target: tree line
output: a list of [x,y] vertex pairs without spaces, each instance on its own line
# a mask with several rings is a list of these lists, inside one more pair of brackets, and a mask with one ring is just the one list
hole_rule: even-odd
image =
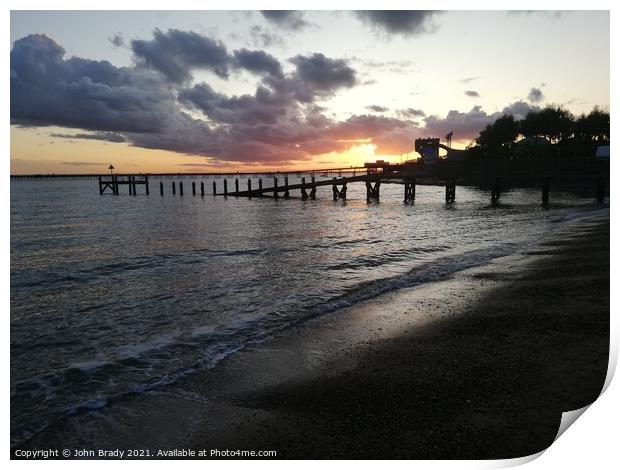
[[476,145],[469,149],[475,154],[490,156],[513,156],[517,147],[524,143],[563,144],[580,144],[588,148],[609,143],[610,135],[610,113],[597,106],[592,109],[587,115],[584,113],[577,117],[565,108],[561,106],[548,106],[543,109],[536,111],[530,111],[523,119],[517,120],[511,115],[504,115],[481,131],[479,136],[475,141]]

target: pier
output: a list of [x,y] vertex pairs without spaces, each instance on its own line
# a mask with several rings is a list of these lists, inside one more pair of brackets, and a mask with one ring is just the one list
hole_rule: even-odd
[[120,195],[120,186],[128,186],[129,190],[129,195],[137,195],[136,187],[139,185],[145,187],[145,194],[149,195],[149,181],[147,175],[118,175],[113,174],[109,175],[98,175],[99,191],[100,194],[104,194],[109,191],[113,195]]
[[[432,164],[424,163],[423,159],[397,164],[379,161],[357,167],[279,171],[262,173],[252,172],[218,173],[184,173],[45,175],[12,175],[11,179],[22,180],[59,179],[98,179],[99,194],[120,195],[122,186],[127,186],[129,195],[137,195],[139,186],[144,188],[143,194],[149,195],[149,182],[153,179],[159,180],[159,195],[163,196],[167,194],[185,196],[183,180],[203,180],[189,183],[192,196],[205,197],[205,178],[213,178],[211,192],[212,196],[258,198],[315,200],[318,196],[317,189],[324,187],[330,188],[332,200],[346,200],[349,187],[353,184],[364,184],[367,202],[380,201],[382,184],[397,184],[403,187],[402,199],[405,204],[415,202],[417,185],[440,185],[445,187],[445,203],[450,204],[457,200],[457,187],[461,185],[476,186],[489,189],[491,203],[498,204],[504,191],[511,187],[539,187],[541,192],[541,204],[550,203],[550,191],[559,185],[569,183],[592,188],[592,197],[601,203],[608,193],[609,181],[609,160],[600,160],[593,158],[563,158],[515,160],[494,159],[459,161],[440,160]],[[291,175],[300,178],[300,182],[288,183]],[[169,184],[163,180],[172,180]]]

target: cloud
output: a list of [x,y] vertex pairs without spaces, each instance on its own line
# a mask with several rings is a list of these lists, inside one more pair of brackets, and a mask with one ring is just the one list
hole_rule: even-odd
[[[16,41],[11,52],[11,122],[23,126],[57,126],[94,131],[90,133],[56,134],[56,138],[93,139],[114,142],[125,141],[134,146],[211,157],[214,161],[277,162],[308,159],[318,148],[343,149],[346,145],[321,139],[321,131],[333,124],[313,101],[357,84],[356,73],[344,60],[330,58],[320,54],[294,56],[291,61],[295,67],[291,73],[283,74],[279,61],[266,53],[240,49],[228,58],[228,66],[244,68],[263,76],[253,95],[227,96],[214,90],[207,83],[186,87],[169,79],[169,75],[140,62],[135,67],[116,67],[104,61],[94,61],[78,58],[64,59],[65,50],[48,36],[32,35]],[[191,59],[192,54],[186,54],[180,60],[182,74],[172,74],[175,80],[186,77],[199,61]],[[186,40],[187,34],[167,34],[156,34],[155,42],[163,40],[165,56],[173,49],[167,41],[172,38]],[[190,114],[188,108],[201,112],[206,119]],[[202,44],[203,37],[192,37]]]
[[414,10],[370,10],[366,11],[356,11],[355,15],[365,23],[377,30],[389,35],[398,34],[405,36],[414,36],[435,31],[436,27],[432,22],[432,18],[441,12],[434,11]]
[[[409,60],[396,60],[384,61],[369,60],[365,61],[362,61],[362,65],[368,68],[379,70],[383,70],[394,73],[409,74],[416,71],[411,69],[416,62]],[[355,60],[360,61],[356,57],[350,60]]]
[[370,115],[357,115],[351,117],[345,121],[339,123],[335,123],[330,129],[326,131],[326,134],[337,140],[353,141],[358,141],[364,139],[370,139],[371,143],[377,146],[376,153],[381,154],[396,154],[411,150],[413,146],[413,128],[410,121],[389,117]]
[[284,46],[284,39],[280,36],[274,33],[269,30],[265,29],[258,25],[250,27],[250,38],[252,43],[255,47],[259,47],[268,48],[274,46]]
[[109,132],[97,132],[90,134],[82,133],[72,134],[52,133],[51,136],[53,137],[67,139],[74,139],[97,140],[106,141],[115,143],[119,143],[126,142],[127,138],[121,134],[117,133]]
[[63,165],[76,166],[94,166],[109,165],[109,162],[97,162],[77,161],[65,161],[59,163]]
[[123,37],[121,33],[117,33],[111,37],[108,38],[108,41],[115,47],[123,47],[125,46],[125,42]]
[[504,115],[512,115],[517,119],[522,119],[530,110],[539,110],[539,106],[532,106],[522,101],[518,101],[505,107],[501,111],[488,114],[483,110],[481,106],[474,106],[469,112],[461,112],[456,110],[452,110],[443,118],[436,116],[429,116],[424,119],[425,127],[416,132],[416,136],[422,137],[431,135],[438,136],[443,136],[450,132],[454,132],[454,140],[471,140],[479,135],[480,131],[500,117]]
[[416,117],[422,117],[426,116],[426,114],[423,110],[412,108],[407,108],[405,109],[399,110],[397,113],[402,116],[409,118]]
[[11,123],[29,126],[43,126],[52,125],[89,130],[113,132],[158,132],[174,108],[174,92],[156,73],[143,69],[116,67],[105,61],[96,61],[74,57],[64,60],[65,50],[48,36],[36,34],[15,41],[10,56],[11,61],[10,86],[11,104]]
[[527,97],[528,100],[533,103],[538,103],[544,100],[544,96],[543,92],[539,89],[534,87],[532,87]]
[[138,61],[164,74],[167,78],[176,83],[182,83],[190,79],[192,69],[203,69],[211,71],[221,78],[227,78],[230,58],[223,43],[191,31],[182,31],[175,29],[170,29],[165,33],[156,28],[153,40],[131,40],[131,49]]
[[478,79],[480,77],[478,76],[474,76],[465,78],[459,80],[460,83],[464,84],[469,83],[473,81]]
[[372,68],[387,68],[391,69],[396,68],[406,68],[414,65],[414,62],[410,60],[401,60],[383,61],[369,60],[363,62],[363,65]]
[[252,51],[244,48],[239,50],[233,51],[237,66],[255,73],[266,73],[278,77],[282,77],[283,75],[281,64],[276,58],[262,51]]
[[473,90],[468,90],[464,92],[464,94],[470,97],[474,97],[476,98],[480,97],[480,95],[477,91]]
[[370,105],[365,108],[368,109],[372,111],[381,113],[388,112],[389,110],[389,108],[383,106],[377,105]]
[[310,25],[304,18],[302,12],[293,10],[262,10],[261,13],[267,21],[284,29],[295,31],[301,30]]
[[[11,123],[25,126],[57,126],[88,131],[54,134],[55,138],[100,140],[110,142],[124,142],[135,147],[165,150],[209,159],[211,165],[229,162],[259,163],[276,165],[304,161],[325,153],[344,151],[363,142],[375,144],[377,155],[412,151],[415,137],[442,136],[454,130],[455,140],[472,139],[490,122],[507,112],[518,118],[539,107],[524,101],[512,103],[500,112],[487,113],[479,105],[467,112],[451,111],[445,116],[427,116],[422,110],[409,108],[396,111],[396,117],[362,114],[339,121],[317,102],[358,84],[357,73],[346,60],[327,57],[321,54],[298,55],[290,59],[293,69],[285,72],[277,60],[264,52],[241,49],[228,56],[228,69],[241,68],[258,74],[259,80],[254,93],[230,96],[215,89],[208,83],[187,84],[171,81],[168,76],[140,62],[130,67],[116,67],[105,61],[96,61],[74,57],[66,59],[64,48],[45,35],[31,35],[15,41],[11,53]],[[371,105],[367,108],[377,112],[390,111],[383,106]],[[184,61],[189,74],[195,61]]]
[[354,86],[357,82],[356,71],[348,65],[346,61],[342,59],[331,59],[320,53],[315,53],[310,56],[306,56],[298,55],[289,60],[296,65],[296,78],[303,83],[308,85],[318,92],[330,93],[334,90],[341,88],[349,88]]
[[255,95],[245,95],[229,97],[216,92],[208,84],[200,83],[191,88],[180,91],[179,98],[181,102],[201,111],[212,120],[220,123],[252,125],[263,124],[273,124],[286,113],[291,104],[286,97],[279,96],[266,88],[262,87],[258,88]]
[[200,163],[180,163],[176,166],[191,167],[205,167],[210,165],[213,163],[206,161],[208,162]]
[[547,16],[553,19],[559,19],[565,14],[571,12],[568,10],[510,10],[506,12],[507,16],[511,16],[515,17],[520,16],[538,15]]
[[522,119],[531,111],[539,111],[541,108],[535,105],[531,105],[523,101],[518,101],[513,103],[512,103],[504,108],[502,110],[500,113],[496,113],[497,117],[508,114],[513,116],[516,119]]

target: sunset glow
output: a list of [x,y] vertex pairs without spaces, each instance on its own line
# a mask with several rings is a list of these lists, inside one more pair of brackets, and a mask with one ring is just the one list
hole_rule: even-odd
[[[347,167],[378,159],[396,162],[417,157],[412,145],[416,137],[439,137],[454,132],[453,146],[464,149],[486,125],[505,113],[518,117],[548,104],[561,104],[577,115],[596,106],[609,107],[609,16],[607,12],[406,12],[402,26],[363,12],[285,12],[280,17],[260,12],[13,12],[11,16],[11,173],[102,173],[111,163],[121,171],[148,172],[190,172]],[[576,56],[581,66],[573,67]]]

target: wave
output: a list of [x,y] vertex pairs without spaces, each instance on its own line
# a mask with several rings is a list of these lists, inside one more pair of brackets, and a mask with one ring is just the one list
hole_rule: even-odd
[[[284,303],[287,308],[258,311],[252,317],[230,323],[224,328],[203,325],[195,326],[190,332],[170,331],[138,344],[122,346],[112,351],[111,357],[104,360],[76,363],[50,376],[23,380],[12,385],[11,397],[21,393],[34,395],[43,400],[54,398],[57,389],[67,385],[67,380],[84,379],[84,374],[113,374],[133,368],[151,371],[159,368],[153,367],[162,357],[169,358],[171,353],[178,357],[180,351],[199,353],[194,355],[186,354],[190,362],[170,371],[144,380],[127,383],[117,390],[108,394],[104,393],[64,407],[61,413],[49,418],[53,421],[104,408],[117,401],[174,383],[197,371],[215,367],[225,358],[244,349],[258,344],[281,331],[319,316],[333,313],[339,310],[399,289],[420,286],[443,279],[458,272],[487,264],[493,260],[528,248],[537,243],[537,238],[521,242],[508,243],[457,253],[445,254],[426,262],[420,262],[413,268],[399,275],[363,282],[344,288],[337,294],[329,296],[320,293],[304,295],[305,307],[300,307],[300,298],[295,296]],[[554,224],[582,218],[594,217],[608,213],[609,209],[572,212],[553,219]],[[343,264],[345,270],[373,266],[373,260],[359,257]],[[228,252],[230,256],[252,256],[262,254],[263,250],[236,250]],[[443,244],[424,248],[438,254],[447,249]],[[21,438],[29,439],[39,431],[21,430]],[[126,263],[107,264],[107,269],[124,269]],[[206,250],[210,255],[223,256],[223,252]],[[400,259],[400,250],[386,255]],[[191,257],[193,252],[188,252],[182,256]],[[289,310],[288,305],[297,307]]]
[[[299,310],[286,312],[270,311],[257,315],[252,320],[238,321],[224,329],[200,326],[188,334],[194,341],[190,348],[201,347],[199,358],[191,364],[141,382],[127,385],[117,392],[106,395],[101,394],[66,407],[56,419],[101,409],[127,397],[153,390],[171,384],[199,370],[212,368],[225,358],[245,348],[259,344],[276,333],[319,316],[332,313],[339,310],[399,289],[417,286],[436,281],[462,270],[486,264],[494,259],[517,251],[521,245],[507,244],[492,249],[486,248],[439,258],[422,264],[401,275],[360,283],[347,289],[341,294],[319,300],[315,304]],[[123,368],[131,367],[127,359],[135,359],[143,365],[154,364],[147,356],[178,345],[177,338],[182,344],[180,332],[171,332],[150,339],[144,342],[116,348],[113,352],[113,360],[95,360],[72,364],[64,370],[55,374],[53,379],[31,379],[15,384],[11,391],[13,395],[27,388],[32,395],[40,386],[46,398],[54,395],[50,384],[54,382],[56,388],[67,385],[67,381],[84,380],[84,376],[96,373],[114,373]]]

